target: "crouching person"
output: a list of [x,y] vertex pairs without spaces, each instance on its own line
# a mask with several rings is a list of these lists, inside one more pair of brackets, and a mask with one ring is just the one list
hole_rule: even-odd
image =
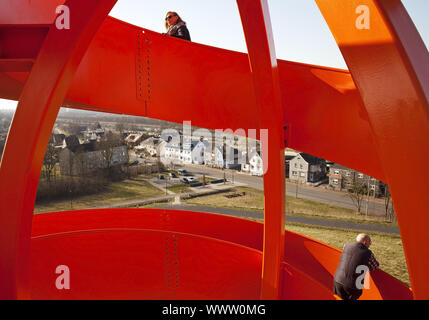
[[361,296],[363,287],[362,283],[367,271],[371,271],[376,269],[380,266],[373,253],[369,248],[372,242],[368,234],[359,234],[356,239],[356,242],[347,243],[345,244],[341,255],[339,264],[334,277],[334,293],[341,297],[344,300],[356,300]]

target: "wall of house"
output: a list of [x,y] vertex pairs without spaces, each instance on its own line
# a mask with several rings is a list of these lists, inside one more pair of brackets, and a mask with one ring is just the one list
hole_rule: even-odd
[[300,156],[298,156],[289,161],[291,162],[290,163],[289,174],[291,180],[296,180],[302,183],[306,183],[308,180],[308,174],[309,166],[307,162]]

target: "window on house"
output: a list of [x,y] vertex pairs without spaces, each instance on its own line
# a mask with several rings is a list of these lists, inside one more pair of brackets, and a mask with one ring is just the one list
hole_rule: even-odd
[[303,177],[305,177],[305,172],[300,172],[300,176]]
[[300,169],[303,169],[303,165],[301,163],[300,165]]
[[292,173],[295,177],[296,175],[297,177],[298,173],[297,171],[293,171]]

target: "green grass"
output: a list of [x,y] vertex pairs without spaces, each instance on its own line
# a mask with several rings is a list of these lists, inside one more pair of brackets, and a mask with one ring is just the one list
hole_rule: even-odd
[[191,191],[189,186],[186,184],[182,183],[171,186],[168,186],[167,189],[175,193],[189,192]]
[[239,192],[244,192],[247,194],[244,196],[229,198],[225,197],[224,194],[218,194],[206,196],[199,198],[195,198],[188,200],[183,201],[187,204],[203,205],[207,206],[223,208],[228,208],[238,210],[263,211],[263,192],[251,188],[245,187],[237,187],[232,189],[233,190]]
[[65,199],[50,201],[37,202],[34,209],[34,213],[57,211],[72,210],[99,207],[131,200],[143,199],[165,195],[160,189],[154,187],[147,182],[142,180],[133,180],[127,179],[122,181],[109,184],[103,192],[84,196],[75,197],[71,203],[70,199]]
[[[206,184],[210,184],[211,181],[216,180],[218,179],[211,178],[206,176],[205,178],[205,182]],[[202,183],[203,183],[203,179],[202,177],[197,179],[196,180],[198,181]]]
[[[286,214],[297,216],[310,216],[314,218],[340,220],[348,222],[360,222],[396,226],[397,224],[384,221],[383,217],[365,216],[353,210],[309,200],[293,197],[295,196],[286,196]],[[238,210],[245,210],[263,212],[264,208],[264,195],[262,191],[247,187],[236,187],[232,190],[239,192],[246,192],[245,196],[232,198],[228,198],[221,194],[208,196],[201,198],[195,198],[185,201],[189,204],[201,205]]]

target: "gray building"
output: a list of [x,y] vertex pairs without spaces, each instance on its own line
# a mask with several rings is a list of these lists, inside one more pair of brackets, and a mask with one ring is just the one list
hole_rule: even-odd
[[300,153],[289,161],[289,178],[292,180],[296,180],[302,183],[306,183],[308,182],[312,183],[320,181],[326,177],[326,165],[325,160],[305,153]]
[[[78,152],[74,152],[67,147],[60,152],[59,157],[60,170],[62,175],[69,175],[82,176],[91,173],[98,169],[107,168],[106,155],[103,155],[103,150],[84,152],[86,151]],[[113,147],[111,150],[107,151],[112,153],[108,156],[110,159],[110,167],[121,165],[128,163],[128,152],[127,148],[124,144],[123,146]]]

